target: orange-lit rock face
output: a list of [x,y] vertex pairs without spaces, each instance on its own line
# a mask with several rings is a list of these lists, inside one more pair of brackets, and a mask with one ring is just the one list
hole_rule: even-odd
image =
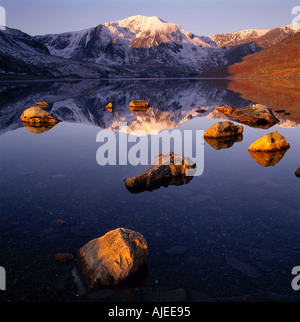
[[20,118],[23,123],[28,123],[32,125],[38,126],[47,125],[54,125],[58,123],[59,121],[52,116],[52,115],[41,108],[42,107],[37,106],[33,106],[25,110],[22,114]]
[[268,152],[254,151],[249,151],[249,153],[254,160],[260,165],[264,167],[275,166],[284,156],[287,150],[283,150],[281,151]]
[[228,121],[224,121],[226,122],[218,122],[214,124],[211,128],[204,132],[204,138],[222,138],[238,136],[242,135],[243,131],[243,127],[241,125],[235,126],[232,122]]
[[285,150],[290,148],[290,145],[282,135],[276,131],[273,132],[266,135],[265,135],[254,142],[252,143],[248,149],[250,151],[257,151],[268,152]]
[[269,108],[260,104],[255,104],[239,109],[230,107],[230,106],[225,107],[221,107],[215,108],[220,112],[229,117],[231,120],[254,127],[268,128],[279,122]]
[[44,108],[48,106],[48,103],[44,102],[37,102],[35,105],[35,106],[42,107]]
[[147,111],[149,108],[149,103],[143,100],[134,100],[130,102],[130,107],[131,111]]
[[157,159],[154,165],[149,169],[137,176],[125,179],[125,185],[128,190],[132,193],[138,193],[146,191],[152,191],[157,189],[162,186],[166,187],[170,185],[180,185],[187,184],[194,177],[191,175],[186,177],[186,170],[189,169],[192,171],[196,170],[196,164],[180,156],[173,153],[164,153],[158,155]]
[[105,108],[110,112],[112,112],[113,108],[113,107],[112,103],[109,103]]
[[146,261],[148,254],[148,249],[146,240],[140,233],[124,228],[119,228],[109,232],[103,236],[92,240],[79,249],[78,256],[81,266],[82,271],[87,279],[90,288],[96,288],[102,286],[110,286],[117,285],[129,277],[141,267]]

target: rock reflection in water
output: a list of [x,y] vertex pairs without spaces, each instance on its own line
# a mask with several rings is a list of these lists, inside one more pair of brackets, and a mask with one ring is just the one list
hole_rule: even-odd
[[27,109],[21,114],[20,119],[25,128],[32,133],[36,134],[40,134],[50,130],[51,129],[60,121],[55,118],[49,113],[40,107],[46,107],[48,106],[46,102],[39,102],[35,104],[37,105],[31,107]]
[[280,150],[282,151],[267,152],[253,151],[249,151],[249,153],[254,160],[263,167],[274,166],[282,159],[287,151],[288,150]]
[[[149,169],[145,171],[141,174],[137,176],[129,178],[124,179],[126,188],[132,193],[138,193],[146,191],[152,191],[158,189],[162,186],[166,187],[170,185],[183,185],[188,183],[192,180],[193,176],[192,175],[186,176],[186,169],[192,170],[191,174],[196,171],[196,164],[185,158],[181,156],[177,155],[173,153],[164,153],[158,155],[156,164]],[[169,159],[169,165],[165,160]]]
[[209,144],[210,146],[216,150],[225,149],[232,147],[235,142],[240,142],[243,140],[243,136],[241,135],[237,136],[228,138],[212,138],[204,137],[205,142]]
[[32,133],[37,134],[41,134],[48,131],[52,129],[56,124],[52,124],[44,125],[41,126],[28,123],[24,122],[22,122],[22,123],[27,130]]

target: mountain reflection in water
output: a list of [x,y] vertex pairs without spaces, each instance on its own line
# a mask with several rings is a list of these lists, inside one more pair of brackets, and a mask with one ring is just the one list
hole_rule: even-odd
[[[146,186],[140,186],[142,193],[129,193],[123,178],[133,178],[149,169],[151,164],[100,166],[95,157],[100,144],[95,140],[101,128],[113,131],[117,142],[133,133],[142,132],[149,143],[151,130],[206,130],[227,117],[215,110],[215,106],[245,107],[254,102],[242,99],[238,93],[195,80],[153,80],[39,82],[6,84],[0,87],[0,144],[1,150],[0,167],[2,188],[0,192],[1,212],[0,228],[1,236],[1,265],[7,269],[7,292],[1,292],[0,299],[6,301],[97,301],[101,302],[154,301],[159,297],[171,302],[173,298],[183,301],[253,301],[257,300],[300,301],[291,286],[291,268],[295,266],[299,257],[299,178],[294,174],[299,165],[299,132],[292,109],[287,116],[285,105],[270,106],[280,122],[269,129],[254,128],[244,124],[243,138],[233,140],[205,140],[198,142],[204,150],[204,169],[201,175],[192,177],[178,176],[151,186],[149,193]],[[121,293],[103,289],[81,296],[72,274],[73,263],[65,264],[57,263],[53,256],[58,252],[66,252],[76,257],[77,250],[92,239],[100,236],[117,227],[124,227],[143,233],[149,245],[149,257],[147,261],[147,274],[143,273],[140,284],[129,283]],[[42,127],[25,129],[20,119],[22,112],[37,102],[47,102],[46,111],[61,121],[54,128]],[[291,145],[290,149],[281,153],[248,153],[249,144],[276,128]],[[147,111],[130,111],[131,100],[146,100],[150,106]],[[125,128],[119,126],[123,121],[128,123],[125,135]],[[44,134],[35,136],[31,131]],[[193,148],[198,144],[192,139]]]

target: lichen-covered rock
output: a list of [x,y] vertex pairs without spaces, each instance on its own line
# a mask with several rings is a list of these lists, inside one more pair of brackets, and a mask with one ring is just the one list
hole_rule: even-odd
[[247,149],[250,151],[258,151],[269,152],[276,151],[285,150],[290,148],[290,145],[282,135],[276,131],[273,132],[265,135],[260,138],[251,144],[249,148]]
[[278,123],[279,121],[274,115],[271,109],[263,105],[259,104],[254,104],[243,108],[234,108],[229,106],[221,107],[217,107],[216,109],[232,120],[238,122],[251,126],[256,127],[268,128]]
[[96,288],[102,286],[111,286],[118,285],[142,267],[146,260],[148,255],[148,250],[147,243],[143,235],[137,232],[124,228],[118,228],[107,233],[103,236],[92,240],[79,249],[78,256],[81,269],[88,282],[89,288]]
[[174,153],[164,153],[158,155],[154,165],[149,169],[137,176],[125,179],[125,185],[128,190],[133,193],[139,193],[145,191],[152,191],[162,186],[175,185],[180,185],[188,183],[193,177],[192,175],[196,169],[196,164],[192,162],[192,161]]
[[20,118],[23,123],[27,123],[32,124],[37,126],[42,125],[54,125],[58,123],[60,121],[55,118],[49,113],[38,106],[32,106],[24,111],[21,116]]
[[216,123],[206,131],[204,133],[204,138],[226,138],[230,137],[241,136],[243,132],[243,127],[240,125],[235,126],[232,122],[228,121],[224,121],[226,122],[218,122]]

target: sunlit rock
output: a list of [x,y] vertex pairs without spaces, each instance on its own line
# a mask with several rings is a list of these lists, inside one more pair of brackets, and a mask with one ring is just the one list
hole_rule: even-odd
[[85,277],[90,288],[95,288],[103,286],[112,286],[120,284],[143,266],[148,256],[148,248],[147,243],[143,235],[137,232],[124,228],[117,228],[117,229],[110,231],[100,238],[95,238],[79,249],[78,256],[82,272]]
[[46,102],[38,102],[34,104],[36,105],[35,106],[46,108],[48,105],[48,103]]
[[205,142],[207,142],[210,146],[216,150],[225,149],[232,147],[235,142],[240,142],[243,140],[243,136],[241,135],[237,135],[239,136],[236,136],[228,138],[207,138],[209,137],[204,138]]
[[204,133],[204,138],[226,138],[230,137],[241,136],[243,132],[243,127],[240,125],[235,126],[232,122],[228,121],[224,121],[226,122],[218,122],[216,123],[206,131]]
[[281,151],[266,152],[256,151],[249,151],[249,153],[254,160],[259,164],[264,167],[275,166],[284,156],[287,150],[283,150]]
[[259,104],[253,104],[255,105],[250,105],[246,107],[240,108],[235,108],[228,106],[217,107],[216,109],[220,112],[227,116],[232,120],[241,123],[254,127],[264,128],[268,128],[278,123],[279,121],[274,115],[271,109],[263,105]]
[[149,103],[144,100],[134,100],[130,102],[129,106],[132,112],[133,111],[146,111],[148,110],[150,106],[149,107]]
[[109,103],[105,108],[110,112],[112,112],[113,108],[113,107],[112,103]]
[[228,116],[234,112],[237,109],[230,106],[216,106],[215,109],[216,110],[220,112],[226,116]]
[[27,123],[31,125],[38,126],[44,126],[55,125],[60,121],[55,118],[49,113],[38,106],[34,106],[25,110],[22,114],[20,118],[22,122],[23,123]]
[[249,148],[247,149],[250,151],[257,151],[268,152],[285,150],[290,148],[290,145],[282,135],[276,131],[273,132],[265,135],[260,138],[251,144]]
[[[151,168],[145,171],[141,174],[137,176],[125,179],[125,185],[128,190],[132,193],[138,193],[146,191],[152,191],[164,186],[166,187],[170,185],[181,185],[189,183],[193,177],[192,174],[196,169],[196,164],[192,162],[192,161],[181,156],[173,153],[162,153],[164,154],[159,154],[155,163]],[[190,170],[189,175],[187,175],[187,170]]]

